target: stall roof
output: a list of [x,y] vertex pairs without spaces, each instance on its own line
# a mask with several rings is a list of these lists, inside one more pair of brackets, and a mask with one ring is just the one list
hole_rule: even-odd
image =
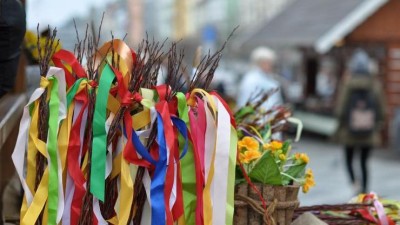
[[333,45],[348,34],[386,3],[389,0],[300,0],[296,0],[274,18],[262,26],[255,32],[242,39],[242,43],[248,42],[251,43],[264,44],[285,45],[314,47],[317,52],[322,53],[328,52]]

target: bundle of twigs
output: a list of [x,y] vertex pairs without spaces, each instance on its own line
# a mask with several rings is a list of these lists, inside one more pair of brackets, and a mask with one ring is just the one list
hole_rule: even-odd
[[266,110],[261,105],[266,102],[270,97],[279,90],[275,89],[267,92],[256,91],[247,101],[244,107],[237,110],[234,115],[239,128],[246,130],[246,131],[255,135],[253,128],[258,131],[261,131],[270,125],[272,133],[280,132],[286,129],[286,122],[288,118],[292,115],[290,108],[285,106],[281,106]]
[[[39,23],[37,29],[37,42],[39,57],[39,65],[40,73],[41,77],[46,77],[48,71],[51,58],[55,51],[59,43],[59,40],[56,41],[56,36],[57,32],[56,27],[52,32],[48,26],[49,32],[43,47],[40,41],[39,32]],[[49,106],[47,101],[47,97],[48,93],[46,88],[39,100],[39,111],[38,128],[39,130],[38,135],[40,140],[47,143],[48,128],[49,110]],[[36,156],[36,167],[35,188],[36,191],[42,178],[44,173],[45,168],[47,164],[46,157],[38,152]],[[36,223],[38,225],[42,223],[43,209]]]
[[[167,52],[168,64],[166,82],[166,86],[167,90],[166,99],[167,102],[171,101],[176,92],[180,91],[183,85],[180,81],[182,77],[181,69],[184,53],[181,51],[178,57],[176,47],[176,43],[172,43],[172,45],[168,53]],[[144,167],[139,167],[135,180],[134,187],[134,195],[132,209],[134,210],[132,217],[133,224],[139,224],[141,219],[142,215],[143,208],[146,200],[146,195],[145,188],[142,182],[144,177],[145,169]],[[156,63],[155,67],[157,72],[162,62],[160,57],[164,57],[164,54],[157,54],[161,49],[160,47],[158,51],[149,50],[149,61],[151,62],[155,61]],[[149,150],[150,147],[154,142],[156,138],[156,123],[151,129],[150,135],[146,145]],[[158,78],[152,73],[147,73],[147,78],[143,79],[151,82],[151,81],[155,82]],[[158,46],[154,42],[149,46]]]
[[[96,98],[96,88],[98,81],[98,70],[101,63],[98,63],[97,60],[103,61],[105,59],[98,59],[97,52],[100,40],[101,29],[104,16],[104,13],[98,30],[98,34],[96,39],[95,33],[89,34],[87,39],[86,46],[86,51],[81,56],[86,52],[87,66],[87,74],[88,78],[91,82],[91,86],[92,90],[88,94],[88,116],[84,136],[84,141],[87,145],[88,162],[87,167],[86,175],[86,180],[90,181],[91,171],[90,172],[91,164],[93,133],[93,123],[94,109]],[[86,184],[86,192],[84,197],[83,202],[82,210],[80,214],[79,223],[81,225],[88,225],[93,224],[92,219],[93,221],[93,196],[90,191],[90,182],[88,182]],[[79,48],[79,42],[78,45]]]
[[[166,93],[165,100],[168,102],[172,100],[176,93],[185,89],[185,85],[186,83],[184,78],[187,70],[183,63],[184,55],[184,50],[177,51],[177,43],[172,43],[172,44],[167,54],[168,65],[167,63],[167,74],[165,82],[166,86]],[[186,89],[190,91],[196,88],[208,89],[210,85],[216,69],[221,58],[221,54],[225,47],[227,42],[232,35],[231,34],[220,49],[213,54],[209,53],[203,57],[197,67],[195,72]],[[143,167],[139,167],[135,180],[134,187],[133,209],[134,211],[132,216],[133,224],[139,224],[142,216],[143,209],[146,199],[145,189],[142,182],[145,170]],[[156,126],[153,126],[147,143],[148,150],[155,140],[156,136]],[[148,73],[148,75],[144,75],[144,80],[156,80],[155,74]],[[157,70],[162,62],[159,60],[157,64],[153,65]],[[153,58],[151,53],[149,57],[151,63]]]
[[[208,89],[221,58],[221,54],[232,33],[220,49],[212,55],[209,51],[202,59],[196,60],[193,76],[187,75],[187,69],[183,62],[185,52],[177,50],[177,43],[173,43],[167,52],[163,51],[166,40],[162,42],[150,41],[147,36],[139,46],[135,59],[133,63],[128,86],[128,91],[133,95],[140,92],[140,88],[152,88],[156,86],[161,66],[167,60],[166,68],[167,74],[165,83],[166,93],[164,100],[168,102],[173,101],[176,93],[197,88]],[[118,70],[120,56],[115,57],[114,36],[110,49],[98,55],[98,49],[104,13],[96,36],[92,25],[92,33],[88,32],[89,26],[87,24],[84,38],[80,39],[74,20],[77,39],[74,51],[78,62],[82,65],[83,58],[86,57],[86,71],[90,86],[88,93],[87,119],[83,136],[84,151],[82,155],[86,155],[88,162],[84,172],[86,176],[86,192],[83,198],[78,224],[83,225],[93,224],[93,196],[90,190],[91,164],[93,134],[93,123],[96,98],[96,90],[99,79],[99,68],[111,50],[112,56],[111,66]],[[139,167],[135,177],[134,190],[130,220],[135,224],[140,224],[143,209],[146,199],[146,194],[143,182],[145,167]],[[133,102],[129,104],[122,104],[114,117],[107,135],[107,146],[117,142],[118,138],[122,133],[120,126],[126,113],[133,115],[144,109],[138,102]],[[115,214],[114,208],[118,195],[118,179],[109,177],[106,180],[106,190],[105,201],[100,203],[100,209],[104,219],[111,219]],[[46,76],[51,58],[55,51],[54,44],[58,45],[55,40],[56,34],[55,28],[47,38],[43,47],[38,40],[39,59],[41,76]],[[48,93],[46,89],[40,99],[39,105],[40,117],[38,122],[39,132],[39,138],[46,143],[48,129],[49,107],[46,101]],[[35,184],[35,189],[37,189],[44,172],[47,162],[44,156],[37,154],[37,168]],[[145,127],[151,131],[146,143],[148,150],[155,142],[158,127],[154,123],[152,127]],[[41,215],[35,224],[41,224],[43,215]],[[72,75],[77,79],[76,75],[72,70]]]
[[[101,212],[103,216],[106,220],[112,218],[115,214],[114,207],[116,203],[118,195],[117,183],[118,181],[117,177],[114,178],[106,177],[105,192],[106,193],[104,202],[100,202],[100,206]],[[117,128],[119,124],[119,122],[122,118],[123,114],[119,114],[119,115],[115,117],[112,123],[108,133],[107,140],[107,147],[113,143],[115,147],[117,139],[115,137],[119,136]],[[117,63],[115,61],[114,37],[112,33],[112,43],[111,47],[112,57],[112,66],[119,70],[119,65],[120,55],[117,56]]]
[[[295,210],[294,219],[298,217],[302,214],[306,212],[311,212],[320,219],[326,222],[331,225],[362,225],[373,224],[372,222],[354,214],[350,215],[347,213],[350,212],[359,209],[364,209],[367,207],[374,207],[373,204],[338,204],[336,205],[324,205],[306,206],[300,207]],[[346,213],[341,216],[333,214],[328,214],[327,211],[330,211],[338,213],[342,212]]]

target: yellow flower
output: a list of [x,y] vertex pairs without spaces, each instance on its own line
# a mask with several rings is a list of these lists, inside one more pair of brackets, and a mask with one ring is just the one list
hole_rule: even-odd
[[314,180],[308,179],[307,178],[304,184],[303,183],[302,189],[303,193],[307,193],[308,192],[310,188],[315,186],[315,184]]
[[295,156],[295,158],[299,163],[303,163],[308,164],[309,160],[309,158],[307,154],[303,153],[295,153],[294,158]]
[[303,193],[308,193],[308,192],[310,188],[310,187],[305,184],[302,186],[302,189]]
[[271,150],[273,151],[282,149],[283,145],[284,144],[280,141],[272,141],[270,145]]
[[310,168],[308,169],[307,169],[306,173],[306,177],[312,177],[313,178],[314,177],[313,172]]
[[314,176],[312,170],[310,169],[309,168],[306,172],[305,176],[305,180],[303,185],[303,189],[302,187],[304,193],[307,193],[308,192],[310,188],[315,186]]
[[284,154],[279,154],[279,158],[281,161],[285,161],[286,159],[286,155]]
[[308,187],[312,187],[315,186],[315,182],[313,178],[307,178],[305,182],[305,185],[310,186]]
[[263,144],[263,150],[269,150],[271,147],[272,146],[268,143],[264,143],[266,144]]
[[259,143],[256,139],[252,137],[247,136],[242,139],[242,140],[238,142],[238,145],[240,149],[244,148],[248,151],[258,151],[259,147]]
[[252,161],[257,159],[261,157],[261,153],[257,150],[253,151],[254,150],[250,151],[246,151],[239,156],[240,159],[242,163],[247,163],[245,164],[252,162]]
[[241,163],[245,163],[244,162],[245,157],[243,153],[239,153],[239,160]]
[[309,162],[309,158],[305,153],[301,153],[300,155],[300,159],[305,163],[307,164]]
[[36,44],[37,40],[37,36],[34,32],[27,30],[29,31],[26,31],[24,39],[25,43],[30,44]]

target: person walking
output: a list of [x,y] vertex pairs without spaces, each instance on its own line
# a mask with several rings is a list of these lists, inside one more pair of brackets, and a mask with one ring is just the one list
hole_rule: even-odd
[[[237,95],[237,106],[240,107],[244,106],[249,99],[256,93],[262,92],[263,93],[272,91],[277,90],[260,106],[267,111],[273,108],[273,107],[282,105],[283,101],[279,82],[276,78],[276,76],[273,71],[274,65],[276,60],[276,56],[275,52],[270,49],[266,47],[257,47],[251,54],[251,63],[253,64],[253,68],[249,72],[245,74],[239,86],[239,91]],[[252,101],[256,101],[259,99],[256,98]]]
[[[383,90],[379,81],[373,77],[374,73],[372,66],[372,61],[365,51],[357,49],[352,56],[349,65],[349,77],[344,80],[339,94],[337,103],[336,114],[339,120],[338,139],[344,145],[346,165],[347,171],[351,182],[356,193],[366,193],[368,190],[368,159],[371,153],[372,148],[380,144],[380,131],[384,124],[386,112],[386,108]],[[355,175],[353,167],[353,159],[356,152],[360,152],[361,176],[361,183]]]

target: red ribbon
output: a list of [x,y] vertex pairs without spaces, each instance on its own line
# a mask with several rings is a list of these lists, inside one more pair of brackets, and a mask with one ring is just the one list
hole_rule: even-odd
[[[184,211],[183,193],[182,188],[182,179],[178,179],[182,177],[180,163],[179,158],[180,160],[180,155],[178,143],[179,142],[175,141],[174,148],[174,156],[176,163],[177,170],[177,174],[176,176],[178,177],[176,187],[177,185],[177,198],[172,210],[174,221],[176,221],[183,215]],[[174,128],[174,134],[175,132],[177,138],[178,134],[177,136],[178,131],[177,128]]]
[[364,203],[368,203],[372,202],[374,206],[374,208],[378,216],[378,218],[377,218],[372,214],[371,210],[367,207],[353,211],[351,214],[356,214],[356,213],[360,214],[363,218],[369,221],[379,225],[395,225],[394,221],[392,220],[385,214],[383,206],[379,201],[379,200],[375,198],[376,195],[372,193],[368,194],[366,194],[363,198],[362,202]]
[[[165,85],[160,85],[155,88],[158,94],[160,102],[156,104],[155,108],[160,114],[164,123],[164,128],[165,136],[167,144],[167,149],[169,152],[168,164],[167,173],[164,190],[164,200],[166,212],[166,224],[171,225],[180,217],[183,213],[182,187],[178,187],[180,184],[177,183],[177,197],[176,201],[174,205],[175,206],[178,201],[181,206],[173,207],[170,211],[170,199],[173,187],[175,177],[177,177],[180,172],[178,144],[177,130],[173,128],[171,119],[171,115],[176,115],[177,108],[174,106],[173,102],[168,102],[165,100],[167,95],[170,91],[169,87]],[[176,174],[175,174],[175,166],[176,168]]]
[[173,124],[171,120],[171,116],[176,116],[177,112],[177,104],[176,106],[177,99],[175,98],[170,101],[169,102],[165,101],[166,97],[170,92],[170,88],[165,85],[160,85],[155,88],[159,96],[160,102],[156,104],[156,109],[160,114],[164,122],[164,127],[166,140],[169,153],[167,173],[165,184],[165,196],[164,200],[166,211],[166,224],[171,225],[176,221],[182,216],[184,212],[183,205],[183,201],[182,184],[180,179],[177,179],[176,188],[177,195],[175,203],[172,208],[170,211],[170,205],[169,201],[171,196],[172,191],[175,177],[181,177],[180,165],[178,136],[178,132],[177,128],[173,127]]
[[94,88],[98,87],[98,83],[94,80],[90,80],[89,83],[89,85],[93,88]]
[[177,139],[174,132],[168,106],[168,104],[165,100],[161,100],[160,102],[156,104],[155,108],[160,114],[162,118],[164,126],[164,132],[167,145],[167,151],[169,151],[168,163],[167,172],[164,189],[164,201],[166,213],[166,225],[173,225],[174,222],[172,213],[170,209],[170,202],[169,202],[173,187],[174,180],[175,176],[174,171],[175,166],[174,161],[175,150],[174,146]]
[[[197,197],[196,204],[196,225],[204,224],[203,199],[203,192],[205,184],[205,180],[204,171],[205,173],[204,164],[204,138],[205,132],[203,135],[202,131],[206,128],[205,122],[206,123],[204,113],[205,115],[204,106],[204,102],[196,97],[199,107],[197,107],[197,112],[198,116],[197,120],[194,114],[194,108],[191,108],[189,112],[189,117],[190,127],[189,138],[193,144],[193,148],[195,164],[196,182],[196,193]],[[199,117],[204,117],[204,118],[199,119]]]
[[[123,155],[126,160],[131,163],[136,165],[145,167],[149,168],[151,164],[145,160],[141,159],[138,155],[136,150],[132,142],[132,118],[129,110],[126,110],[123,115],[124,119],[124,124],[127,136],[127,142],[123,151]],[[129,92],[123,81],[123,77],[120,71],[113,68],[112,69],[117,79],[118,85],[118,94],[122,97],[121,102],[122,105],[129,106],[133,100],[138,101],[142,99],[138,93],[133,94]]]
[[82,103],[82,107],[76,119],[74,124],[72,125],[67,155],[68,171],[74,183],[74,190],[73,199],[71,205],[71,224],[78,224],[79,217],[81,212],[82,202],[84,196],[86,191],[84,185],[86,181],[85,177],[81,170],[80,161],[81,161],[80,156],[81,148],[80,135],[82,120],[84,112],[88,105],[88,101],[86,88],[75,95],[75,100]]
[[263,197],[261,193],[257,188],[252,182],[250,178],[248,176],[241,162],[240,161],[239,155],[240,155],[238,151],[237,157],[237,161],[239,165],[239,169],[240,168],[243,175],[246,181],[250,186],[253,190],[258,196],[262,203],[264,209],[266,210],[267,208],[266,200]]
[[66,83],[67,83],[67,87],[69,87],[73,85],[76,79],[75,78],[71,73],[64,65],[65,64],[69,65],[74,73],[78,78],[82,78],[87,77],[86,72],[78,61],[73,53],[63,49],[62,49],[58,51],[52,56],[52,60],[55,66],[56,66],[63,69],[65,73]]
[[121,99],[121,105],[124,106],[129,106],[133,101],[136,102],[141,102],[143,98],[142,97],[140,94],[135,92],[136,93],[132,93],[128,91],[123,95],[123,97]]

